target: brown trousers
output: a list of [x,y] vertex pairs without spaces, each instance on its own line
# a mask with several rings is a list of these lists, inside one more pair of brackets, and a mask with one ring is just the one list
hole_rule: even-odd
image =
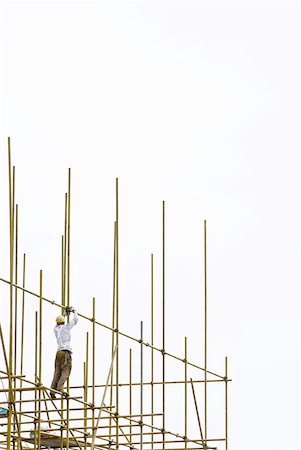
[[61,351],[57,351],[55,361],[55,370],[53,380],[51,386],[51,388],[59,391],[63,391],[63,386],[65,382],[68,378],[70,374],[72,366],[72,359],[71,352],[63,350]]

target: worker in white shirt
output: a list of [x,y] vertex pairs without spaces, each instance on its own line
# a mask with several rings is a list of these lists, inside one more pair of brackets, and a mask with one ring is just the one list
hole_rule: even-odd
[[[60,391],[63,391],[63,387],[70,374],[72,366],[72,356],[71,339],[71,335],[70,330],[75,326],[78,321],[78,315],[74,308],[70,308],[68,312],[73,312],[74,314],[72,319],[69,323],[65,323],[65,317],[61,315],[56,318],[56,325],[54,331],[58,346],[55,361],[55,370],[53,380],[51,386],[52,389]],[[55,399],[55,394],[51,392],[51,397]]]

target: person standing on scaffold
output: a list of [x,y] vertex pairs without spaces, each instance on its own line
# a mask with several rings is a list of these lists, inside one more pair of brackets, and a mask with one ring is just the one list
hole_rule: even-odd
[[[56,325],[54,329],[54,333],[57,341],[57,350],[55,360],[55,370],[53,379],[51,385],[51,389],[63,392],[63,388],[64,384],[69,377],[71,372],[72,366],[72,359],[71,336],[70,330],[77,324],[78,320],[78,315],[73,307],[69,307],[71,308],[66,308],[65,315],[69,315],[72,311],[74,315],[72,319],[69,323],[65,323],[65,317],[62,315],[56,317]],[[56,398],[55,393],[51,392],[50,395],[52,399]]]

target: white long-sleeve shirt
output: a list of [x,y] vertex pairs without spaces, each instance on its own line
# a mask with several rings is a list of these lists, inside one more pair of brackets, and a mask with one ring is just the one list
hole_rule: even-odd
[[78,314],[74,311],[74,315],[71,321],[68,323],[55,326],[54,331],[56,338],[58,347],[57,349],[58,351],[65,350],[72,352],[72,349],[70,344],[71,342],[71,335],[70,330],[75,326],[78,321]]

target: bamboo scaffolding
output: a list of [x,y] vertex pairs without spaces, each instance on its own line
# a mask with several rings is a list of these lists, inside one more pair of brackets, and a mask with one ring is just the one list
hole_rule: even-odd
[[[119,198],[118,177],[115,183],[115,202],[112,321],[110,326],[96,320],[95,298],[92,299],[92,317],[78,313],[81,318],[89,322],[90,336],[86,331],[86,347],[83,368],[83,385],[71,386],[68,378],[66,393],[61,393],[43,385],[43,310],[44,302],[60,309],[62,314],[71,304],[71,168],[68,169],[68,188],[65,197],[64,220],[64,231],[61,237],[61,302],[43,297],[43,271],[40,271],[39,293],[27,289],[25,281],[27,256],[23,255],[23,278],[21,287],[18,280],[19,250],[19,208],[15,201],[15,167],[11,163],[10,139],[8,139],[9,223],[9,280],[0,278],[3,283],[9,285],[9,352],[5,371],[0,370],[1,378],[6,385],[0,392],[8,395],[8,415],[2,419],[7,431],[0,431],[5,438],[0,444],[1,448],[22,450],[22,443],[33,444],[35,448],[43,448],[45,439],[42,427],[46,424],[49,428],[49,439],[67,450],[75,445],[83,450],[88,448],[118,450],[120,446],[134,450],[178,450],[210,449],[213,442],[223,442],[228,450],[228,382],[228,361],[225,357],[225,375],[208,370],[207,266],[207,244],[206,219],[204,223],[204,354],[203,367],[188,360],[187,337],[184,338],[184,357],[168,352],[166,346],[166,250],[165,201],[162,205],[162,348],[155,346],[154,281],[154,257],[151,253],[150,326],[150,343],[144,340],[144,323],[140,321],[140,337],[132,336],[120,330],[119,285]],[[225,437],[208,436],[208,383],[225,382]],[[96,383],[96,326],[111,334],[111,361],[106,384]],[[180,391],[184,388],[184,407],[183,411],[184,431],[183,436],[169,429],[168,390],[170,386],[179,386]],[[25,308],[35,307],[34,350],[34,381],[25,375],[27,363],[24,359],[24,347],[26,342],[25,323]],[[204,374],[190,381],[201,438],[192,439],[188,434],[190,415],[188,392],[188,372],[191,368]],[[168,358],[183,365],[184,380],[166,380]],[[128,380],[119,379],[125,375],[120,350],[121,337],[135,345],[129,351]],[[195,383],[200,383],[204,392],[204,434],[194,388]],[[100,406],[95,405],[99,389],[103,389]],[[69,394],[76,389],[82,389],[82,397]],[[158,355],[159,367],[159,377],[155,376],[155,365]],[[2,347],[5,356],[5,344],[0,323]],[[50,393],[61,394],[58,399],[51,399]],[[22,308],[20,313],[19,290],[22,294]],[[109,405],[104,401],[109,388]],[[36,305],[31,301],[33,297],[40,302]],[[132,363],[136,354],[137,368]],[[29,439],[27,434],[33,432],[33,437]],[[125,387],[128,391],[120,390]]]

